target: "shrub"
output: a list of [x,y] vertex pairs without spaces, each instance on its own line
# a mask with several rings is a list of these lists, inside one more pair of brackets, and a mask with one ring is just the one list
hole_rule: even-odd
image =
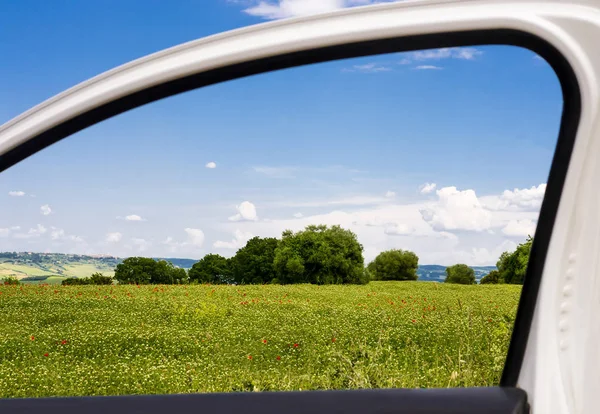
[[9,277],[4,277],[2,280],[2,284],[5,285],[21,285],[20,280],[13,276],[7,276]]
[[474,270],[465,264],[457,264],[446,268],[446,275],[445,283],[468,284],[474,284],[476,283]]
[[414,253],[410,251],[406,251],[399,249],[392,249],[381,253],[369,264],[368,269],[373,280],[395,280],[399,281],[410,280],[417,280],[418,256]]

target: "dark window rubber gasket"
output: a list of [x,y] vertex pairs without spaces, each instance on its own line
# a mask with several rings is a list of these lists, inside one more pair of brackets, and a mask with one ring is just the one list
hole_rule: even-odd
[[281,392],[192,394],[139,396],[53,398],[0,400],[0,410],[5,413],[18,414],[26,413],[89,414],[121,413],[128,414],[169,413],[183,414],[190,413],[253,413],[270,414],[355,413],[434,414],[438,413],[449,414],[527,414],[529,410],[526,392],[516,388],[484,387],[482,388],[436,389],[394,389]]
[[573,70],[562,54],[545,40],[526,32],[502,29],[453,32],[365,41],[286,54],[228,66],[161,84],[129,95],[82,114],[36,136],[27,142],[0,156],[0,172],[37,152],[66,137],[97,123],[137,107],[174,95],[206,86],[257,74],[299,66],[340,59],[432,48],[482,45],[510,45],[524,47],[535,52],[547,61],[554,70],[560,82],[563,95],[563,110],[557,144],[551,165],[546,191],[539,218],[512,336],[500,385],[504,387],[516,387],[525,352],[552,230],[555,220],[580,118],[581,100],[579,85]]

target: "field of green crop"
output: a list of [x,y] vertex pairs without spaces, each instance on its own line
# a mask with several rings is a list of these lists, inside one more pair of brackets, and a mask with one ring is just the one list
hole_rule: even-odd
[[23,397],[165,393],[362,388],[484,386],[498,383],[507,349],[521,287],[503,285],[463,286],[421,282],[372,282],[365,286],[316,286],[312,285],[222,286],[194,285],[172,286],[0,286],[0,312],[3,318],[0,339],[0,397]]

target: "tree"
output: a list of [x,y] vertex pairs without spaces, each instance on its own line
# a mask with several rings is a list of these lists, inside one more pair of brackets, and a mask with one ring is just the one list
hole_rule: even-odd
[[417,280],[418,256],[414,253],[410,251],[406,251],[399,249],[394,249],[382,252],[367,266],[374,280]]
[[279,242],[276,238],[266,238],[254,237],[247,242],[245,246],[237,251],[234,257],[230,259],[230,268],[232,276],[236,283],[241,284],[257,284],[270,283],[275,277],[275,271],[273,266],[275,255]]
[[218,284],[231,282],[231,270],[229,261],[224,257],[217,254],[207,254],[199,261],[193,265],[188,274],[190,281],[196,281],[200,283],[207,283]]
[[90,283],[94,285],[111,285],[113,282],[112,277],[102,275],[104,274],[97,272],[93,274],[92,274],[90,278]]
[[126,259],[121,263],[116,266],[114,279],[123,284],[177,284],[184,283],[187,279],[187,274],[185,270],[180,268],[175,267],[172,263],[163,260],[157,261],[151,258],[137,257],[131,257]]
[[500,278],[500,272],[496,270],[492,270],[489,274],[485,276],[481,279],[480,284],[494,284],[503,283],[501,279]]
[[499,279],[503,280],[505,283],[514,284],[523,284],[529,259],[533,238],[530,235],[524,243],[519,244],[513,253],[505,252],[500,256],[496,266],[499,272]]
[[446,268],[446,276],[445,283],[468,284],[475,284],[475,273],[473,269],[469,267],[465,264],[457,264]]
[[363,249],[355,234],[336,225],[329,228],[324,225],[309,225],[304,230],[295,233],[289,230],[283,232],[281,241],[275,253],[274,267],[278,278],[281,283],[338,284],[343,283],[365,284],[369,281],[368,272],[364,269]]

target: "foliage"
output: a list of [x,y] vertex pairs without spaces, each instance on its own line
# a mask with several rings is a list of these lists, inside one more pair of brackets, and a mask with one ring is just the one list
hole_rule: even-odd
[[485,276],[480,280],[480,284],[494,284],[503,283],[503,282],[500,278],[500,272],[496,270],[492,270],[489,274]]
[[361,284],[368,283],[368,273],[364,270],[363,248],[354,233],[337,225],[330,228],[324,225],[308,225],[305,230],[294,233],[288,230],[283,233],[281,242],[275,253],[274,266],[279,280],[284,284],[295,283],[330,284],[338,284],[342,283]]
[[217,254],[208,254],[192,266],[188,273],[189,280],[192,282],[218,284],[231,282],[231,272],[229,260]]
[[407,280],[417,280],[418,258],[416,254],[410,251],[406,251],[399,249],[394,249],[382,252],[367,266],[373,280],[396,280],[400,281]]
[[468,284],[474,284],[476,283],[474,270],[465,264],[457,264],[446,268],[446,276],[445,283]]
[[231,267],[233,279],[239,284],[257,284],[270,283],[276,276],[273,265],[275,256],[275,252],[280,242],[275,238],[266,238],[254,237],[247,242],[245,246],[237,251],[235,255],[231,260]]
[[62,280],[61,284],[65,286],[76,285],[112,285],[113,281],[112,277],[105,276],[101,273],[95,273],[90,276],[92,277],[82,278],[69,278]]
[[13,276],[9,276],[7,277],[2,278],[0,282],[4,285],[20,285],[20,280]]
[[185,270],[180,268],[175,267],[172,263],[162,260],[158,261],[150,258],[140,257],[131,257],[126,259],[121,263],[116,266],[114,279],[121,284],[179,284],[187,282],[187,274]]
[[80,285],[90,285],[90,278],[68,278],[63,280],[62,279],[61,285],[65,286]]
[[529,259],[533,239],[530,235],[525,242],[518,245],[515,251],[511,253],[507,252],[504,252],[497,263],[497,267],[499,272],[499,280],[501,280],[505,283],[514,284],[523,284]]
[[102,273],[96,272],[91,275],[90,280],[90,284],[95,285],[111,285],[113,282],[113,278],[108,276],[104,276]]
[[519,285],[499,285],[487,287],[417,282],[373,282],[363,286],[259,285],[230,286],[186,285],[46,286],[42,285],[0,286],[0,303],[4,321],[0,338],[0,397],[33,397],[292,390],[493,386],[499,383],[521,290]]

